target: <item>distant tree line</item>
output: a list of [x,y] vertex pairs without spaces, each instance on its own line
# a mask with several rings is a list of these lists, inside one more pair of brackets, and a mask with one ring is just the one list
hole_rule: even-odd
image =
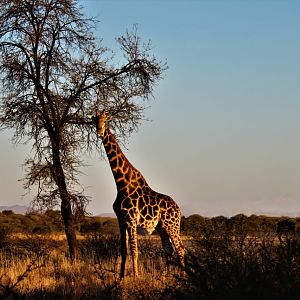
[[[45,213],[31,212],[24,215],[20,214],[16,214],[10,210],[6,210],[1,212],[0,213],[0,232],[12,233],[16,233],[20,232],[25,233],[41,234],[54,233],[64,232],[64,226],[60,211],[52,210],[47,210]],[[105,217],[92,217],[86,216],[81,219],[78,223],[75,229],[80,233],[85,234],[95,232],[100,232],[103,234],[113,234],[118,233],[118,224],[117,219],[113,218]]]
[[[230,231],[234,234],[236,232],[243,232],[255,235],[271,233],[294,233],[300,230],[300,218],[276,217],[272,217],[261,215],[255,215],[247,216],[243,214],[238,214],[230,218],[219,216],[211,218],[204,217],[198,214],[194,214],[188,217],[182,217],[181,226],[181,231],[183,235],[192,235],[203,232],[209,228],[213,231]],[[19,232],[42,234],[46,233],[63,232],[64,228],[63,222],[60,211],[52,210],[47,210],[45,213],[31,212],[25,215],[17,214],[10,210],[0,212],[0,232],[14,233]],[[118,222],[116,218],[91,216],[84,216],[78,223],[76,227],[77,232],[84,234],[99,232],[103,234],[119,234]]]
[[273,217],[262,215],[250,215],[249,217],[243,214],[238,214],[232,217],[228,218],[223,216],[219,216],[211,218],[204,217],[197,214],[194,214],[188,217],[182,217],[181,228],[182,232],[187,235],[192,235],[203,232],[205,229],[209,228],[213,231],[230,231],[232,234],[244,232],[245,234],[254,235],[264,235],[270,233],[282,234],[289,233],[296,233],[296,231],[300,231],[300,218],[291,218],[283,216],[279,217]]

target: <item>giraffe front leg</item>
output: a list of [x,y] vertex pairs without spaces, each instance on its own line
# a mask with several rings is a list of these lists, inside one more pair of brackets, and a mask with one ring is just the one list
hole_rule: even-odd
[[133,264],[133,268],[134,276],[137,277],[138,275],[138,254],[137,241],[137,237],[136,224],[131,226],[126,230],[128,230],[129,240],[130,247]]
[[127,236],[126,227],[121,225],[120,226],[121,244],[121,264],[120,277],[121,279],[124,278],[125,274],[125,269],[127,253]]

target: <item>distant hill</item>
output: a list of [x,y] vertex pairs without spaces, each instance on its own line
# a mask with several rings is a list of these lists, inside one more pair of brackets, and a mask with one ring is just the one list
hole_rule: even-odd
[[0,206],[0,212],[4,211],[5,210],[10,210],[17,214],[26,214],[27,210],[28,212],[28,208],[27,206],[19,205],[14,205],[12,206]]

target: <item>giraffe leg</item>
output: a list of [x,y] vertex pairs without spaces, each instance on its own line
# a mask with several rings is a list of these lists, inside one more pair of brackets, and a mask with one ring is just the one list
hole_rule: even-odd
[[133,264],[133,268],[134,276],[137,277],[138,275],[138,255],[137,240],[137,236],[136,225],[133,225],[126,230],[128,230],[129,240]]
[[127,235],[125,226],[120,225],[121,244],[121,265],[120,278],[124,278],[125,274],[125,269],[127,253]]
[[176,231],[176,233],[171,235],[170,237],[176,251],[178,255],[180,264],[183,269],[185,268],[185,262],[184,258],[185,254],[185,249],[180,236],[179,232],[177,233]]
[[184,269],[185,267],[185,263],[184,259],[185,253],[185,249],[180,236],[180,223],[176,224],[172,224],[167,222],[165,224],[164,223],[167,234],[168,234],[175,249],[179,258],[179,262],[182,268]]
[[162,223],[160,222],[159,222],[156,228],[156,229],[159,234],[161,239],[162,245],[164,252],[167,265],[167,267],[170,265],[171,259],[173,252],[173,248],[169,238],[169,236],[166,231],[165,228],[162,227]]

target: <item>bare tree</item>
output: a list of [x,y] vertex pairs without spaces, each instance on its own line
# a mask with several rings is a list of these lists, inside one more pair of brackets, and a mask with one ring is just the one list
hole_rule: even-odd
[[114,117],[114,127],[120,137],[126,138],[131,131],[137,128],[142,119],[146,100],[151,95],[153,87],[165,69],[165,65],[149,54],[151,45],[142,43],[135,29],[117,39],[124,56],[123,64],[115,66],[113,52],[102,45],[102,41],[95,38],[96,19],[86,19],[76,0],[2,0],[0,4],[0,38],[1,102],[0,113],[2,129],[9,128],[14,129],[13,142],[32,142],[32,157],[26,160],[25,188],[37,187],[37,194],[33,202],[49,206],[60,204],[71,258],[75,258],[77,245],[74,225],[76,213],[84,211],[87,201],[82,191],[78,191],[78,175],[83,162],[80,158],[84,151],[92,150],[97,142],[94,126],[87,119],[87,115],[93,113],[96,108],[106,108]]

